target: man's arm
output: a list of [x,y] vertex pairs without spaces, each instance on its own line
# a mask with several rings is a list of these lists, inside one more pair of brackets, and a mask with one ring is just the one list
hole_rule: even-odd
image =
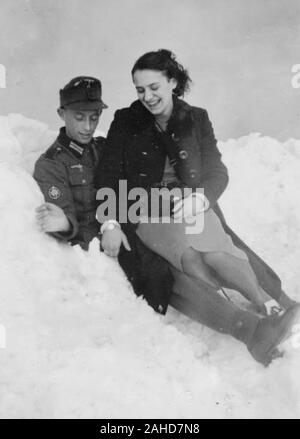
[[[42,157],[36,162],[33,176],[37,182],[44,196],[46,203],[51,203],[61,208],[69,223],[69,227],[68,230],[63,229],[55,232],[49,232],[54,236],[59,239],[68,241],[74,238],[78,232],[78,222],[76,216],[76,210],[71,190],[68,181],[67,171],[62,163]],[[55,216],[56,210],[50,208],[50,215]],[[45,209],[44,214],[49,216],[49,209]],[[42,212],[37,212],[37,215],[42,215]]]

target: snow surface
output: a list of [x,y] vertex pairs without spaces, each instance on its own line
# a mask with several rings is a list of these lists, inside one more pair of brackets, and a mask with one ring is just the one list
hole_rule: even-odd
[[[93,243],[89,252],[57,242],[38,231],[33,210],[44,200],[31,174],[35,160],[56,136],[45,124],[14,114],[0,118],[0,220],[2,235],[0,251],[0,343],[6,337],[6,348],[0,348],[0,418],[7,418],[224,418],[297,418],[300,413],[300,379],[299,374],[300,350],[289,346],[286,358],[277,360],[266,370],[252,359],[245,346],[228,336],[218,334],[170,309],[166,317],[158,316],[141,298],[136,298],[116,261],[99,253],[97,241]],[[273,139],[255,133],[237,140],[231,139],[219,145],[230,171],[231,183],[220,201],[229,223],[282,277],[285,289],[291,296],[300,298],[297,274],[300,257],[300,221],[299,185],[300,141],[292,139],[282,144]]]

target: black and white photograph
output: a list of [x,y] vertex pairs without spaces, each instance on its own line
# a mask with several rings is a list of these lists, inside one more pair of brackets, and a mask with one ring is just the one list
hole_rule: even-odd
[[203,419],[300,419],[300,125],[300,0],[0,0],[0,351],[0,419],[80,419],[99,420],[97,437],[113,434],[119,437],[155,434],[199,437]]

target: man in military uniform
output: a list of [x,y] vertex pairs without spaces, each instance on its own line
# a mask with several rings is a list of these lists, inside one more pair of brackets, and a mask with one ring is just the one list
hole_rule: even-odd
[[[49,148],[37,161],[34,170],[34,177],[38,183],[45,198],[45,203],[37,208],[37,220],[40,227],[43,231],[51,234],[57,238],[78,245],[87,250],[89,242],[99,233],[100,226],[96,219],[96,190],[94,182],[95,170],[100,160],[106,139],[102,137],[92,138],[96,129],[102,112],[107,106],[102,100],[102,90],[101,83],[98,79],[90,77],[75,77],[60,92],[60,106],[58,110],[58,114],[65,124],[54,143]],[[124,245],[128,246],[127,241],[124,234]]]

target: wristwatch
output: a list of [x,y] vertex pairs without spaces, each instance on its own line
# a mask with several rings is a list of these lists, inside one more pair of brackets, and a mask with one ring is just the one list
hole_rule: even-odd
[[106,226],[105,230],[113,230],[117,227],[118,227],[117,225],[113,223],[110,223]]

